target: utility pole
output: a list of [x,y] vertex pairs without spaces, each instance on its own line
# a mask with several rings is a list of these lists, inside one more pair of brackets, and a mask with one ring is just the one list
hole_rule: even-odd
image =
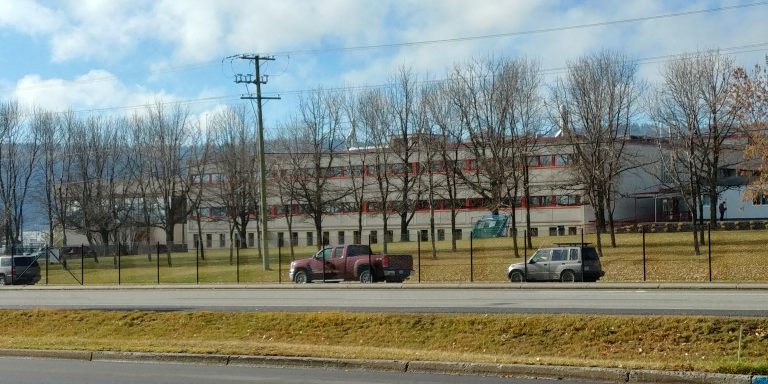
[[263,270],[269,270],[269,260],[267,212],[266,185],[266,165],[264,147],[264,133],[262,113],[262,99],[280,99],[280,97],[262,97],[261,92],[261,84],[267,84],[267,76],[262,77],[260,73],[260,65],[261,61],[273,61],[275,57],[262,57],[258,55],[241,55],[237,57],[244,60],[250,60],[254,62],[255,74],[253,78],[249,75],[237,75],[235,79],[235,83],[251,83],[256,85],[256,95],[255,97],[250,94],[242,96],[240,99],[257,100],[258,147],[259,169],[260,210],[261,228],[261,239],[260,243],[263,260]]

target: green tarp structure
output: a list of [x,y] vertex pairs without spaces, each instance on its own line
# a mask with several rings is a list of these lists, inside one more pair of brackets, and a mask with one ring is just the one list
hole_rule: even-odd
[[497,214],[495,215],[487,215],[480,218],[475,224],[472,231],[472,236],[474,239],[491,238],[505,236],[509,217],[507,214]]

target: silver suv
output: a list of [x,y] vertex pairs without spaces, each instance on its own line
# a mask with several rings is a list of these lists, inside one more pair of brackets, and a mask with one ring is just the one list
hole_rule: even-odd
[[595,248],[588,243],[559,243],[554,246],[541,248],[536,251],[527,263],[518,263],[512,264],[508,267],[507,276],[511,282],[534,281],[554,281],[571,282],[582,281],[594,282],[604,275],[601,265],[599,256]]
[[18,255],[14,256],[0,256],[0,285],[13,284],[36,284],[41,278],[41,272],[39,264],[35,256],[25,256]]

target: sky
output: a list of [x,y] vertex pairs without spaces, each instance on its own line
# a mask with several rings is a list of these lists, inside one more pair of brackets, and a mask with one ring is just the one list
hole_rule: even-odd
[[265,101],[264,120],[268,135],[276,133],[281,121],[294,114],[300,93],[315,89],[357,88],[387,84],[401,67],[410,68],[423,79],[442,79],[452,66],[487,56],[537,59],[549,84],[562,75],[568,62],[604,49],[617,50],[640,62],[640,76],[653,83],[658,81],[661,62],[672,56],[702,50],[719,49],[745,68],[764,63],[768,48],[768,1],[628,0],[577,1],[517,0],[165,0],[0,0],[0,101],[16,100],[24,108],[42,108],[56,112],[71,110],[81,114],[129,114],[155,102],[180,103],[204,123],[206,116],[228,106],[244,102],[239,97],[247,91],[244,84],[235,84],[235,75],[253,73],[252,63],[236,57],[244,53],[275,57],[262,64],[262,73],[269,76],[262,94],[282,99]]

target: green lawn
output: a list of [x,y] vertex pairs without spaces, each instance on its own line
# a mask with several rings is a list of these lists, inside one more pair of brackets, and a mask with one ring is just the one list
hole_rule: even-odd
[[362,359],[381,359],[540,364],[705,371],[756,374],[768,374],[768,318],[651,316],[454,314],[320,313],[243,313],[34,310],[2,310],[0,314],[3,320],[0,335],[5,345],[23,349],[44,349],[134,351],[180,353],[298,356]]
[[[83,263],[78,259],[70,259],[66,270],[60,265],[49,265],[47,269],[48,283],[57,285],[80,284],[82,275],[85,284],[122,284],[155,284],[158,280],[164,284],[184,284],[267,283],[288,282],[289,252],[287,248],[270,250],[270,270],[264,271],[257,250],[251,248],[233,252],[231,260],[229,250],[216,249],[206,250],[206,258],[197,260],[194,252],[172,254],[172,265],[168,264],[166,255],[161,253],[158,265],[157,254],[121,256],[119,271],[116,257],[101,257],[97,260],[86,258]],[[436,258],[432,258],[430,243],[421,243],[420,258],[417,242],[395,243],[389,244],[388,253],[408,253],[414,255],[414,273],[408,283],[427,282],[506,282],[506,266],[522,259],[515,258],[511,238],[473,240],[470,253],[470,240],[458,241],[458,251],[452,252],[448,241],[437,242]],[[768,256],[764,245],[768,239],[768,230],[712,231],[712,280],[722,282],[768,282]],[[702,247],[702,255],[694,255],[690,233],[652,233],[646,235],[646,280],[654,282],[709,282],[709,262],[707,246]],[[609,236],[604,236],[602,261],[606,276],[600,281],[611,282],[643,282],[643,250],[641,234],[618,234],[616,248],[609,247]],[[580,242],[581,236],[534,237],[534,247],[555,242]],[[315,251],[314,247],[297,247],[294,252],[297,258],[310,257]],[[594,235],[587,235],[584,241],[595,243]],[[381,252],[382,244],[374,244],[374,252]],[[43,266],[43,279],[40,284],[45,284],[46,266]]]

